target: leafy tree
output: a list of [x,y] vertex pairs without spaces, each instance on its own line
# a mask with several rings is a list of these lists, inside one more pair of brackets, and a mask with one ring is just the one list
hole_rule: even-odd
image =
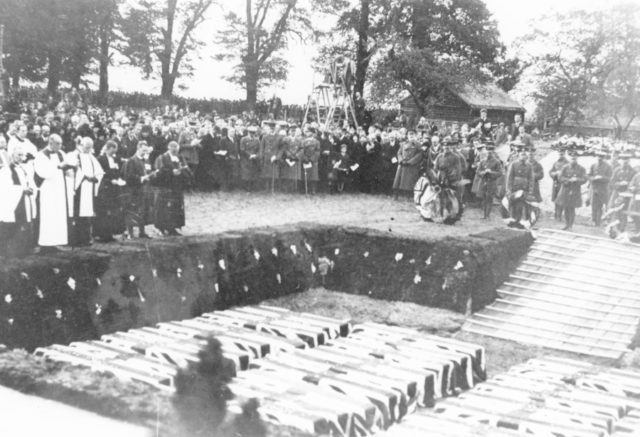
[[631,123],[640,113],[640,4],[619,4],[604,12],[587,12],[581,11],[547,17],[537,25],[533,31],[519,41],[520,49],[524,56],[526,66],[522,88],[530,87],[528,94],[537,104],[537,113],[540,118],[557,126],[566,121],[580,122],[601,119],[612,120],[618,136],[623,135]]
[[331,61],[339,55],[354,59],[356,65],[354,91],[363,95],[370,64],[373,58],[386,43],[390,22],[388,13],[389,1],[385,0],[358,0],[357,4],[353,5],[348,2],[336,0],[328,6],[338,12],[339,16],[333,30],[330,34],[329,38],[321,48],[318,61],[320,69],[325,70]]
[[598,15],[584,12],[576,12],[571,14],[544,17],[532,31],[518,42],[520,56],[525,64],[525,80],[532,82],[532,89],[529,93],[537,105],[537,116],[558,126],[568,119],[579,121],[586,119],[586,103],[596,82],[605,75],[609,67],[602,63],[602,53],[604,49],[606,37]]
[[423,111],[444,98],[448,90],[456,90],[465,86],[485,83],[492,79],[491,67],[503,50],[496,24],[482,0],[402,0],[396,2],[390,12],[391,34],[386,52],[377,63],[372,76],[374,97],[381,102],[395,95],[393,91],[407,91]]
[[231,11],[225,15],[227,26],[218,33],[218,40],[228,51],[217,56],[218,60],[233,59],[238,61],[233,76],[228,78],[229,81],[245,86],[247,103],[253,108],[257,101],[258,88],[286,79],[289,63],[281,56],[293,35],[302,38],[313,32],[309,11],[302,5],[300,0],[245,0],[245,10],[243,16]]
[[189,75],[192,71],[191,58],[204,43],[195,37],[195,31],[205,20],[207,12],[215,0],[166,0],[160,1],[140,0],[136,3],[130,5],[124,16],[122,24],[122,32],[125,39],[125,44],[123,51],[133,65],[140,67],[148,78],[153,72],[158,72],[162,81],[161,95],[165,98],[171,98],[176,79],[182,75]]
[[43,33],[39,21],[44,18],[38,11],[37,1],[32,0],[5,0],[0,3],[0,23],[4,25],[4,56],[3,65],[6,71],[7,79],[10,78],[13,86],[19,86],[20,78],[25,78],[32,81],[38,81],[44,79],[46,70],[46,50],[42,43]]
[[97,6],[96,11],[97,17],[96,17],[98,37],[98,47],[97,56],[98,64],[99,86],[98,90],[100,102],[105,102],[107,94],[109,90],[109,80],[108,69],[111,64],[113,55],[112,48],[119,37],[117,32],[121,22],[120,9],[121,0],[101,0]]

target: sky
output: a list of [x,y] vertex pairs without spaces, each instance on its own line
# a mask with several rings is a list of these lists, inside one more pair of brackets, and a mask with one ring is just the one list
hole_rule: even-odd
[[[504,42],[508,46],[518,37],[528,32],[531,21],[551,12],[565,12],[578,9],[589,10],[599,10],[609,7],[614,0],[485,0],[489,11],[493,14]],[[177,94],[190,97],[203,98],[245,99],[245,91],[240,87],[223,79],[231,73],[233,65],[232,61],[215,61],[213,56],[219,48],[209,43],[199,60],[194,62],[195,71],[193,76],[178,81],[187,87],[183,90],[174,90]],[[285,56],[291,65],[287,81],[262,92],[262,98],[268,98],[275,92],[285,104],[304,104],[313,87],[322,77],[311,68],[312,60],[318,50],[311,44],[293,43],[289,48]],[[160,90],[160,79],[143,80],[140,71],[131,67],[118,66],[110,68],[110,86],[111,90],[138,91],[157,94]],[[222,27],[224,18],[219,8],[212,11],[211,16],[198,30],[200,36],[206,41],[211,42],[215,36],[215,30]],[[219,0],[225,10],[236,9],[245,3],[241,0]]]

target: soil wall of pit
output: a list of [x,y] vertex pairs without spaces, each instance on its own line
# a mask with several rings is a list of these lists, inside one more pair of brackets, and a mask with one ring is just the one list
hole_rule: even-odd
[[524,232],[501,229],[461,238],[430,239],[426,236],[404,238],[359,228],[329,227],[299,225],[276,228],[248,230],[244,232],[155,240],[144,243],[116,244],[7,261],[0,268],[0,343],[12,348],[21,347],[30,350],[40,346],[96,338],[103,334],[168,321],[194,317],[204,312],[237,305],[254,304],[265,299],[298,292],[317,285],[344,292],[368,295],[375,298],[404,301],[465,312],[478,310],[494,300],[496,287],[505,280],[532,243],[531,235]]

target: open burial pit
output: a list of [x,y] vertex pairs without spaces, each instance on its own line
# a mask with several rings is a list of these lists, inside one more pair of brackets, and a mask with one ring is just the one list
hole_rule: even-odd
[[253,303],[302,291],[319,284],[334,290],[388,300],[409,302],[466,313],[478,310],[494,300],[496,287],[505,280],[533,241],[531,235],[520,231],[501,229],[463,237],[451,237],[434,240],[425,235],[405,239],[367,229],[298,225],[220,234],[151,241],[145,244],[120,244],[62,252],[54,256],[9,260],[0,267],[0,344],[32,350],[38,346],[97,338],[102,334],[198,316],[204,312]]

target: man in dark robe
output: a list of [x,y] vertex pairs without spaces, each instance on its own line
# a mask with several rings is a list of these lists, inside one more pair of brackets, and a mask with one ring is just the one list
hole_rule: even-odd
[[190,185],[193,179],[192,174],[184,158],[179,155],[179,146],[177,142],[173,141],[168,144],[168,148],[167,152],[157,158],[155,164],[157,175],[154,182],[160,189],[157,195],[155,205],[155,226],[164,234],[172,236],[180,235],[177,229],[183,227],[185,223],[184,198],[184,189]]
[[132,238],[134,226],[139,228],[139,238],[149,239],[150,238],[145,231],[145,225],[151,221],[149,215],[150,206],[148,204],[149,200],[148,191],[150,182],[155,176],[150,163],[146,159],[148,145],[141,140],[137,146],[136,153],[129,159],[126,162],[123,169],[124,179],[126,183],[128,197],[125,206],[125,222],[128,232],[128,238]]
[[123,205],[124,199],[123,195],[125,182],[121,177],[121,163],[117,156],[117,152],[118,146],[114,141],[108,140],[104,147],[103,153],[97,158],[104,172],[104,175],[100,184],[95,206],[96,212],[93,231],[94,237],[103,242],[107,242],[114,241],[114,235],[123,233],[125,231]]

